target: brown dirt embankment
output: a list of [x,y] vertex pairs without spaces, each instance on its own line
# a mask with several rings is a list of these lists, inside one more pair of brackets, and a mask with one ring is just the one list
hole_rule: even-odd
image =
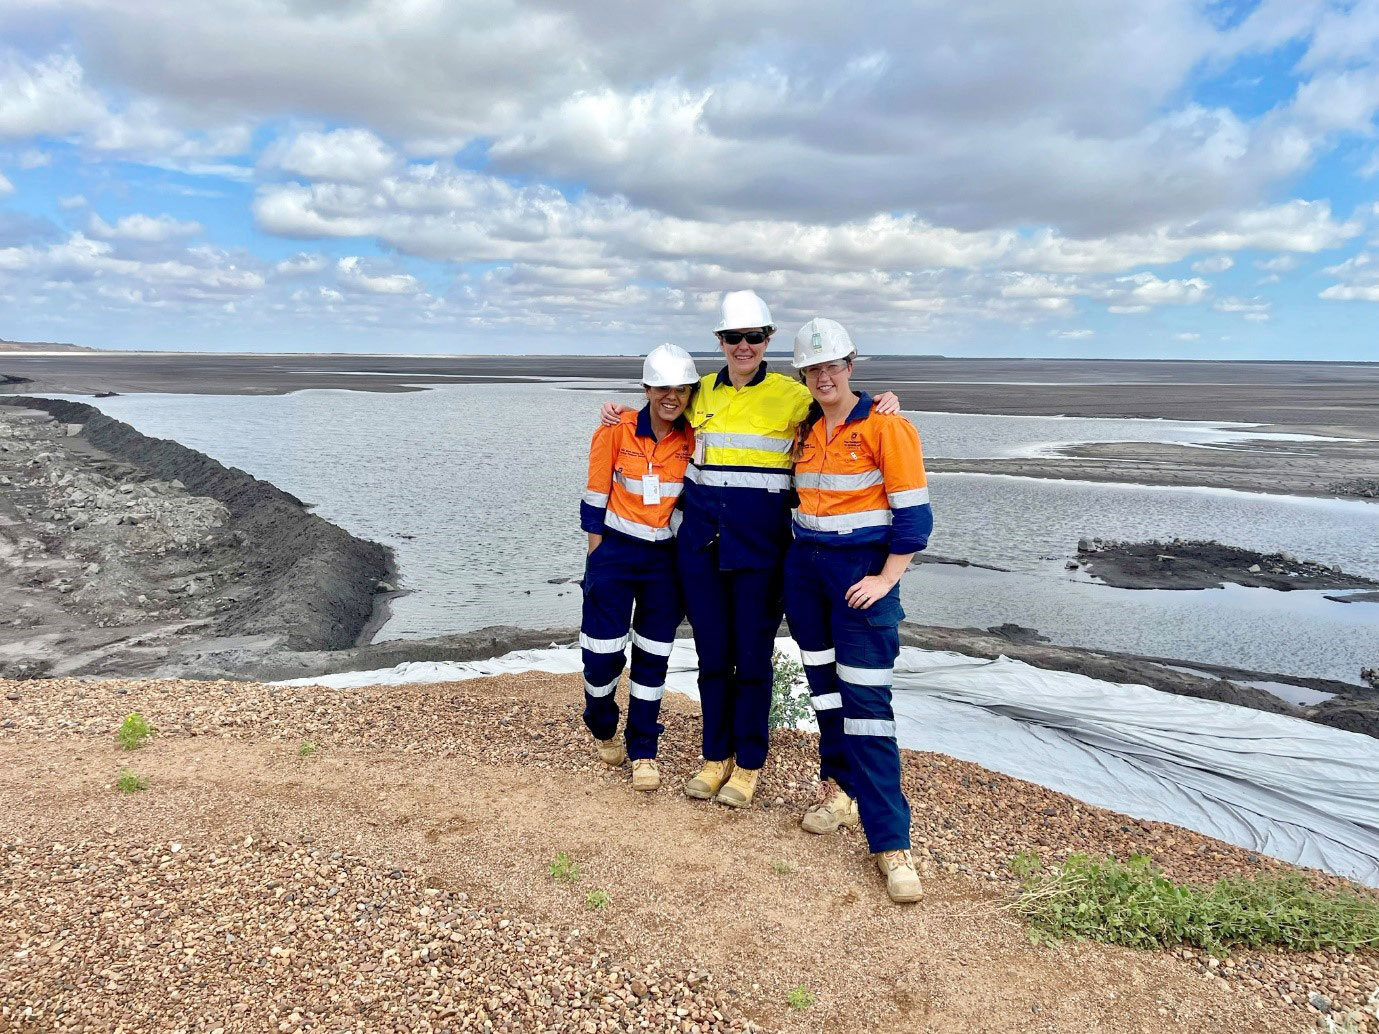
[[[778,734],[754,808],[740,812],[685,798],[678,789],[698,761],[694,704],[668,694],[661,757],[666,787],[649,796],[631,792],[626,771],[601,767],[579,722],[583,685],[578,677],[531,674],[438,685],[345,690],[223,682],[49,680],[0,683],[0,732],[9,776],[0,787],[0,836],[8,861],[0,891],[0,1019],[21,1030],[183,1028],[226,1031],[512,1029],[721,1031],[745,1027],[796,1032],[1120,1032],[1242,1031],[1295,1034],[1315,1019],[1310,995],[1326,995],[1336,1013],[1358,1007],[1379,980],[1373,957],[1244,952],[1219,961],[1190,952],[1140,952],[1081,942],[1037,949],[1006,907],[1014,888],[1007,861],[1025,849],[1055,860],[1072,850],[1150,854],[1176,879],[1201,880],[1286,866],[1169,825],[1134,820],[948,757],[904,751],[904,778],[928,898],[913,908],[892,906],[856,832],[812,838],[797,827],[817,763],[813,736]],[[143,750],[120,753],[112,735],[127,711],[139,710],[158,731]],[[148,780],[145,791],[122,795],[112,785],[124,768]],[[572,882],[554,881],[547,868],[564,851],[578,870]],[[786,998],[801,986],[816,1000],[799,1011]]]

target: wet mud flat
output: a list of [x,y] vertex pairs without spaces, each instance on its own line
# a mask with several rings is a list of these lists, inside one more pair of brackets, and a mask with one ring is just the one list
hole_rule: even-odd
[[[1154,485],[1219,487],[1254,492],[1374,499],[1379,490],[1379,363],[1201,362],[1114,360],[975,359],[876,356],[859,367],[858,385],[871,391],[894,389],[908,411],[986,414],[1138,418],[1255,423],[1268,431],[1311,434],[1328,439],[1294,443],[1256,442],[1228,448],[1202,448],[1156,443],[1101,443],[1073,446],[1051,456],[992,459],[929,459],[928,470]],[[102,394],[140,392],[211,394],[277,394],[321,388],[383,392],[419,391],[434,385],[580,378],[634,386],[641,374],[639,356],[444,356],[97,352],[49,355],[0,354],[0,393]],[[703,370],[713,369],[718,362],[707,339],[697,361]],[[786,354],[767,354],[773,369],[790,372]],[[608,385],[588,384],[588,391],[608,391]]]

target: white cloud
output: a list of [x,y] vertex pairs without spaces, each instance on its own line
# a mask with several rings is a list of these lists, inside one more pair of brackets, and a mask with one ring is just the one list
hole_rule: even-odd
[[1198,332],[1180,332],[1173,335],[1174,339],[1180,341],[1189,342],[1199,340],[1201,336]]
[[1234,266],[1234,260],[1228,255],[1216,255],[1194,262],[1191,267],[1194,272],[1206,274],[1216,274],[1228,270]]
[[1061,330],[1053,332],[1053,336],[1065,340],[1085,340],[1093,337],[1095,333],[1093,330],[1084,328],[1079,329]]
[[370,183],[393,171],[400,163],[399,155],[374,134],[365,129],[351,128],[328,132],[304,131],[289,139],[281,139],[267,149],[260,163],[266,167],[279,169],[311,179],[350,183]]
[[1138,304],[1140,305],[1114,305],[1108,306],[1107,312],[1114,314],[1144,314],[1151,310],[1148,305]]
[[1340,282],[1329,286],[1320,293],[1319,297],[1326,300],[1379,302],[1379,252],[1361,252],[1339,264],[1326,268],[1324,272],[1337,278]]
[[1213,307],[1219,312],[1244,314],[1255,318],[1266,313],[1273,306],[1271,301],[1257,297],[1248,299],[1237,297],[1226,297],[1215,302]]
[[1269,272],[1278,273],[1290,271],[1296,268],[1299,262],[1295,255],[1288,254],[1273,256],[1269,259],[1256,261],[1255,266],[1259,269]]
[[3,173],[0,173],[0,196],[4,196],[15,191],[12,183],[5,177]]
[[22,150],[17,159],[17,163],[21,169],[30,170],[49,166],[52,160],[51,155],[37,148],[32,147]]
[[89,232],[96,237],[149,243],[162,242],[178,237],[192,236],[201,232],[202,226],[194,221],[181,221],[167,215],[152,216],[136,213],[119,218],[113,225],[106,222],[99,214],[93,213],[90,219]]
[[104,103],[97,94],[86,86],[82,67],[71,54],[57,54],[29,63],[12,53],[0,57],[0,137],[27,139],[43,136],[62,136],[95,124],[105,113]]
[[264,286],[264,277],[256,271],[242,268],[227,256],[212,249],[189,250],[180,257],[151,260],[123,257],[117,253],[112,243],[92,239],[76,232],[64,241],[43,247],[28,246],[0,249],[0,269],[29,273],[56,284],[82,284],[99,278],[109,286],[139,287],[147,297],[165,301],[196,302],[256,291]]
[[299,252],[289,258],[281,261],[275,267],[275,272],[281,276],[303,276],[320,272],[326,268],[327,260],[325,256],[319,253]]
[[66,211],[87,207],[89,203],[85,197],[79,193],[75,195],[63,196],[58,197],[57,202],[59,208]]
[[364,270],[360,257],[346,257],[339,260],[337,264],[337,274],[340,283],[350,289],[377,294],[404,295],[416,294],[421,291],[421,284],[416,278],[408,274],[402,273],[371,275]]

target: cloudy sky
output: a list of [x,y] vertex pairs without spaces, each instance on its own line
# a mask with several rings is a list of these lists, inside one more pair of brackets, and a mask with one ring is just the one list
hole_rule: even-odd
[[933,354],[1379,359],[1379,0],[1135,1],[926,0],[841,4],[834,0],[688,0],[674,5],[614,0],[216,0],[0,0],[0,337],[121,347],[432,352],[639,352],[664,339],[705,347],[722,289],[757,288],[787,331],[815,314],[843,319],[866,350]]

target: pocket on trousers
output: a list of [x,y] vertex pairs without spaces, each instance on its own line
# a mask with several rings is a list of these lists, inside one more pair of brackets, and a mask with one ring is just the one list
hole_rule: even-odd
[[906,616],[900,601],[898,587],[869,607],[862,611],[866,622],[873,627],[896,627]]

